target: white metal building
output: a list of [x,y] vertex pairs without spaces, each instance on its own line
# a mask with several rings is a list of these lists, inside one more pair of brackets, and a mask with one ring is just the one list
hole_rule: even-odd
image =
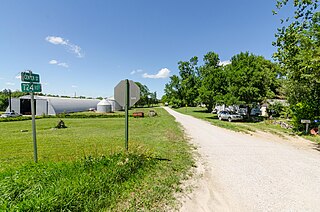
[[[65,112],[66,113],[75,112],[86,111],[92,108],[97,109],[97,104],[101,101],[97,99],[89,99],[67,98],[54,97],[42,96],[35,96],[35,103],[36,115],[54,115]],[[19,98],[11,98],[11,104],[12,110],[23,115],[31,115],[31,96],[27,95]],[[9,109],[7,107],[7,112]]]
[[116,102],[113,96],[106,99],[112,104],[112,111],[119,111],[124,109],[122,106],[121,107],[117,101]]

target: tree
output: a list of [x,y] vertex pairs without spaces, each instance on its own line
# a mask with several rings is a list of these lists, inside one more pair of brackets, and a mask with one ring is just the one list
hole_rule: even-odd
[[278,83],[277,79],[278,73],[278,69],[277,65],[266,59],[261,56],[257,56],[252,54],[242,52],[232,57],[231,62],[227,69],[228,75],[227,77],[228,81],[228,90],[229,96],[233,97],[234,101],[238,101],[238,103],[245,103],[251,105],[254,103],[259,103],[266,99],[275,97],[277,91]]
[[165,85],[165,89],[164,90],[165,94],[163,98],[162,99],[166,102],[175,107],[179,107],[183,106],[183,94],[181,84],[181,80],[179,76],[175,75],[174,75],[170,77],[170,82]]
[[218,54],[212,52],[208,52],[204,57],[204,65],[199,68],[199,78],[201,83],[199,87],[199,97],[200,101],[206,105],[208,111],[211,112],[215,104],[223,101],[224,96],[226,93],[226,75],[223,67],[220,67],[219,64],[220,60]]
[[142,107],[146,105],[149,105],[149,97],[150,93],[149,88],[145,85],[144,85],[139,82],[135,82],[140,89],[140,97],[139,101],[134,105],[139,106],[141,106]]
[[[274,59],[278,60],[284,73],[286,74],[286,82],[285,91],[293,113],[293,119],[296,130],[301,130],[304,128],[300,123],[300,119],[308,119],[315,120],[320,114],[320,13],[317,9],[319,5],[319,0],[294,0],[293,3],[295,10],[293,17],[288,17],[285,21],[281,20],[283,26],[278,31],[276,35],[276,41],[272,44],[277,47],[277,51],[274,55]],[[279,13],[282,8],[292,1],[285,0],[277,1],[277,7],[278,11],[273,13]]]
[[0,91],[0,111],[2,111],[6,110],[9,104],[9,96],[10,94],[8,93],[11,93],[11,97],[14,98],[18,98],[24,95],[25,95],[25,93],[18,91],[11,91],[7,89],[2,90],[4,91]]
[[198,61],[198,57],[194,56],[188,61],[179,61],[178,64],[179,72],[181,79],[181,90],[182,98],[181,100],[183,105],[193,106],[196,104],[196,100],[198,96],[198,69],[197,65]]

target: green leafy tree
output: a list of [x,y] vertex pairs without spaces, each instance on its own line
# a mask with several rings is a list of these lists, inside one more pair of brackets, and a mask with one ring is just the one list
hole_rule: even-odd
[[261,56],[256,56],[247,52],[238,54],[232,57],[231,62],[227,70],[228,74],[227,78],[228,82],[228,96],[236,103],[245,103],[250,105],[261,102],[266,99],[275,97],[279,84],[277,78],[279,74],[277,65],[266,59]]
[[213,108],[216,103],[222,103],[223,99],[226,94],[226,73],[223,67],[219,67],[220,58],[219,60],[219,55],[213,52],[208,52],[204,57],[204,65],[199,68],[199,74],[200,74],[199,78],[201,83],[200,84],[198,92],[199,92],[199,98],[201,102],[205,104],[208,111],[211,112]]
[[183,106],[183,93],[181,83],[181,79],[179,76],[175,75],[174,75],[170,77],[170,82],[165,85],[165,89],[164,90],[165,94],[162,99],[163,99],[164,102],[168,102],[171,105],[175,107],[179,107]]
[[280,12],[282,7],[283,7],[292,2],[295,9],[293,16],[281,21],[283,25],[280,29],[279,27],[276,37],[277,40],[272,44],[277,47],[277,51],[274,55],[274,58],[278,60],[286,77],[285,91],[293,113],[293,119],[296,130],[301,130],[303,126],[299,123],[301,119],[315,119],[315,117],[320,115],[320,13],[317,9],[319,5],[319,0],[296,0],[292,1],[286,0],[277,1],[277,9],[276,13]]
[[136,106],[140,106],[142,107],[146,105],[149,105],[149,97],[150,93],[149,88],[145,85],[144,85],[139,82],[135,82],[140,89],[140,97],[139,101],[134,105]]
[[196,100],[198,96],[198,69],[197,65],[198,61],[198,57],[194,56],[196,57],[192,57],[189,61],[182,61],[178,62],[179,73],[181,78],[181,90],[182,98],[181,100],[183,105],[193,106],[196,105]]
[[11,94],[11,98],[18,98],[22,96],[26,95],[26,94],[20,91],[11,91],[7,89],[4,89],[4,90],[0,92],[0,111],[2,111],[6,110],[9,105],[9,97]]

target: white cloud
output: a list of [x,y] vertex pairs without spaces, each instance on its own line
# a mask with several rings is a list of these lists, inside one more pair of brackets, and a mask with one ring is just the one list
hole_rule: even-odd
[[15,78],[20,80],[21,78],[21,74],[17,75],[16,74]]
[[137,70],[133,70],[130,74],[132,75],[138,73],[143,72],[143,70],[139,69]]
[[221,61],[219,62],[219,66],[225,66],[231,64],[231,61],[227,60],[228,61]]
[[55,64],[59,63],[55,60],[51,60],[50,62],[49,60],[49,64]]
[[6,82],[5,84],[9,86],[14,86],[16,84],[11,82]]
[[0,80],[4,80],[4,78],[0,77]]
[[73,88],[77,88],[79,86],[74,85],[70,86]]
[[65,63],[59,63],[56,65],[61,66],[67,68],[69,67],[69,65]]
[[68,64],[63,62],[59,62],[56,60],[52,60],[48,62],[50,63],[49,64],[61,66],[65,68],[68,68],[70,66]]
[[150,75],[146,73],[145,73],[141,76],[144,78],[152,78],[154,79],[165,78],[169,77],[170,70],[166,68],[161,69],[156,75]]
[[81,47],[77,45],[72,44],[68,44],[69,47],[71,51],[75,53],[76,55],[77,53],[77,56],[81,58],[85,56],[84,55],[81,51]]
[[46,36],[46,40],[51,43],[57,45],[61,44],[62,45],[66,45],[67,43],[68,42],[63,39],[64,38],[52,36],[48,36],[47,38]]
[[79,57],[84,57],[84,53],[81,51],[81,47],[72,43],[65,39],[61,37],[52,36],[48,36],[44,39],[47,41],[55,45],[62,45],[66,46],[68,50],[74,53]]

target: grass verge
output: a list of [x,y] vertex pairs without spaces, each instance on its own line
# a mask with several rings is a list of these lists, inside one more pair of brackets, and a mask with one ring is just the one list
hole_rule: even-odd
[[273,133],[279,132],[284,133],[289,133],[292,131],[285,129],[284,129],[276,125],[272,124],[272,121],[250,122],[244,122],[240,121],[236,122],[220,121],[217,116],[217,114],[213,114],[206,112],[206,108],[196,107],[190,107],[186,108],[182,108],[176,109],[176,111],[196,117],[210,122],[214,125],[220,127],[232,130],[234,131],[248,133],[258,131],[265,131]]
[[[250,133],[250,132],[261,131],[270,133],[275,134],[281,137],[289,135],[290,136],[297,135],[290,129],[283,128],[279,125],[274,123],[275,120],[268,120],[257,122],[236,122],[220,121],[216,114],[212,114],[207,112],[205,108],[197,107],[185,107],[176,109],[175,110],[181,113],[185,114],[208,121],[214,125],[220,127],[239,132]],[[307,135],[303,135],[302,137],[309,140],[314,142],[320,145],[320,136]],[[283,120],[285,122],[287,121]]]
[[[7,211],[55,211],[59,210],[84,211],[128,211],[147,210],[164,211],[175,205],[174,192],[181,190],[179,183],[188,176],[188,171],[194,163],[190,151],[190,146],[185,140],[183,133],[172,117],[165,110],[158,108],[153,108],[159,115],[155,117],[130,118],[129,139],[129,153],[123,153],[124,141],[124,118],[88,118],[84,119],[70,118],[63,119],[68,128],[56,130],[53,128],[59,119],[54,118],[37,120],[37,129],[39,164],[32,164],[33,154],[32,150],[31,121],[0,123],[0,153],[0,210]],[[149,109],[143,109],[146,113]],[[22,132],[21,129],[28,130]]]

